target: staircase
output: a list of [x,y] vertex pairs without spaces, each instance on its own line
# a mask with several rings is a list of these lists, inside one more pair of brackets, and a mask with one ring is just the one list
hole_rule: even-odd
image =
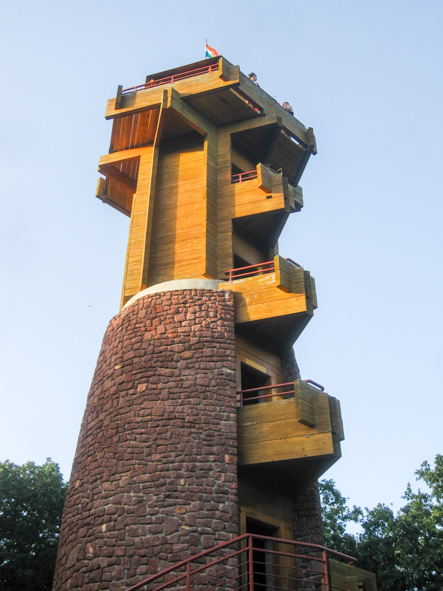
[[130,586],[126,591],[135,591],[139,589],[146,591],[193,591],[282,591],[290,590],[319,591],[376,591],[375,575],[351,566],[355,559],[318,545],[258,535],[245,534],[223,543],[180,562]]

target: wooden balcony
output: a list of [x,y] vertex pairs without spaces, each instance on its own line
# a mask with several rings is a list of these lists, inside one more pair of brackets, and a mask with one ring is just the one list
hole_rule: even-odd
[[[278,394],[267,394],[259,397],[260,403],[251,404],[254,399],[249,397],[246,401],[247,406],[241,406],[237,413],[238,431],[239,467],[264,469],[283,473],[290,486],[300,487],[305,486],[319,477],[341,456],[340,443],[344,438],[343,428],[339,401],[309,383],[298,380],[294,383],[292,392],[288,384],[284,384],[285,392],[283,396]],[[260,390],[268,393],[270,388]],[[279,392],[278,388],[274,385],[274,391]]]
[[210,121],[216,125],[225,125],[259,117],[263,112],[263,107],[239,88],[240,84],[240,71],[238,66],[234,66],[222,57],[208,59],[171,70],[147,76],[145,82],[129,88],[118,87],[116,97],[108,101],[105,118],[110,119],[159,107],[162,99],[163,92],[173,87],[182,99],[188,102],[190,106]]
[[235,292],[235,321],[239,334],[255,338],[264,346],[280,352],[285,352],[291,347],[311,318],[317,305],[314,279],[301,267],[277,255],[274,260],[247,268],[230,270],[230,281],[219,284],[219,289],[229,289]]
[[256,169],[243,173],[233,175],[231,185],[224,189],[223,196],[232,203],[233,210],[232,215],[233,219],[271,211],[280,210],[289,213],[300,210],[303,206],[303,197],[301,188],[289,184],[287,178],[283,177],[281,172],[277,172],[259,163]]
[[368,571],[360,568],[358,566],[347,564],[331,557],[329,559],[329,567],[331,582],[331,587],[332,591],[357,591],[361,590],[370,591],[377,591],[376,577],[374,573]]

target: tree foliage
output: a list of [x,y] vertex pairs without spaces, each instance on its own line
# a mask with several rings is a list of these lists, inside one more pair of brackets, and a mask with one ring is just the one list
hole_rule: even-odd
[[47,459],[43,466],[36,466],[32,461],[20,466],[7,461],[0,464],[0,591],[45,591],[51,588],[56,556],[58,536],[67,484],[64,483],[57,464]]
[[[335,550],[356,556],[360,567],[376,573],[380,591],[442,591],[443,587],[443,455],[436,455],[434,468],[428,462],[424,462],[416,473],[416,480],[424,483],[427,490],[414,492],[409,482],[404,497],[406,504],[395,514],[389,506],[379,504],[372,509],[348,508],[347,501],[336,488],[333,480],[327,480],[320,483],[325,531],[325,543]],[[346,526],[353,522],[361,525],[361,532],[354,534],[347,533]]]
[[354,556],[356,549],[356,541],[355,537],[347,532],[347,524],[351,522],[358,523],[362,515],[362,510],[355,506],[351,509],[347,506],[347,499],[336,489],[334,480],[323,480],[320,484],[320,488],[322,500],[322,508],[323,526],[326,546],[348,555]]

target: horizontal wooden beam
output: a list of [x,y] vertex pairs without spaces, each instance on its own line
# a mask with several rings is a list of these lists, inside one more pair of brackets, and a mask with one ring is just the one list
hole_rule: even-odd
[[132,192],[135,193],[137,186],[137,181],[126,175],[110,164],[99,166],[98,171],[107,177],[112,179],[116,182]]
[[215,133],[216,127],[201,115],[191,106],[183,100],[179,92],[174,88],[169,88],[168,95],[167,107],[172,109],[195,130],[202,135],[205,135],[212,132]]
[[143,147],[124,150],[115,152],[105,155],[101,156],[99,160],[99,166],[101,166],[118,162],[137,158],[151,151],[153,146],[143,146]]
[[116,109],[116,99],[108,99],[105,117],[107,120],[124,116],[146,110],[160,108],[164,99],[164,94],[168,90],[163,87],[159,87],[150,90],[149,92],[138,92],[133,94],[120,96],[120,107]]

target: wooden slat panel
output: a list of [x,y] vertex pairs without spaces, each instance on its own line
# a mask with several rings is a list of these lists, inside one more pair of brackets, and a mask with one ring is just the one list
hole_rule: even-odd
[[343,424],[341,413],[340,403],[337,399],[333,397],[329,397],[330,408],[332,424],[333,433],[338,437],[341,442],[345,439],[344,433]]
[[154,209],[153,235],[148,284],[154,285],[163,281],[178,278],[197,277],[202,276],[204,230],[205,216],[204,171],[205,155],[202,141],[198,147],[192,137],[189,146],[181,145],[179,151],[160,151],[156,190],[156,203]]
[[111,144],[111,151],[116,152],[152,144],[154,140],[160,109],[154,109],[145,112],[132,114],[118,119],[114,122],[114,127]]
[[372,573],[356,566],[343,563],[333,559],[329,559],[329,565],[331,580],[331,585],[332,591],[356,591],[360,589],[365,589],[365,591],[377,591],[376,575]]
[[338,457],[340,450],[337,442],[334,438],[334,428],[332,422],[331,399],[328,395],[303,382],[295,381],[295,395],[286,399],[275,397],[266,402],[239,408],[237,415],[238,430],[239,464],[253,464],[280,461],[308,457],[328,456],[333,455]]
[[114,183],[108,179],[99,178],[96,194],[97,198],[111,206],[118,211],[130,217],[132,206],[132,197],[133,193],[125,189],[121,185]]
[[295,393],[294,397],[296,409],[296,416],[298,421],[304,425],[311,427],[316,426],[316,410],[314,407],[314,396],[311,388],[304,382],[297,380],[294,384]]
[[308,437],[289,437],[285,439],[259,442],[247,444],[239,446],[239,465],[258,464],[305,458],[310,458],[334,455],[334,447],[332,437],[329,433],[317,433]]
[[232,282],[220,284],[220,289],[232,289],[235,293],[235,319],[236,323],[248,322],[272,317],[298,313],[307,312],[307,302],[305,292],[303,269],[294,268],[294,275],[291,281],[291,291],[287,293],[277,288],[278,284],[275,273],[269,273]]

